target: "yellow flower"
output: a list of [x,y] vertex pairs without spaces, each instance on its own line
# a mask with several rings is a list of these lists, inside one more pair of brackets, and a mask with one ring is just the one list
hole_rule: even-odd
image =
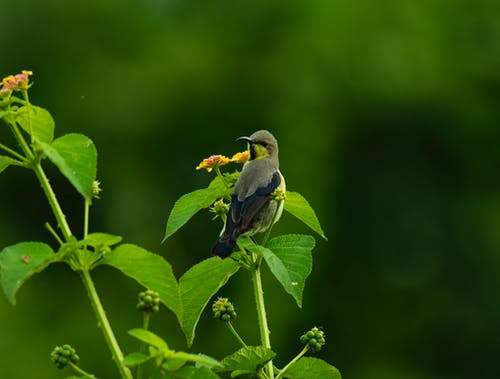
[[247,149],[246,151],[242,152],[235,153],[231,159],[231,162],[242,163],[242,164],[247,162],[249,158],[249,153]]
[[213,168],[221,166],[226,165],[232,161],[227,157],[222,155],[213,155],[203,160],[196,168],[198,170],[202,169],[206,169],[209,173]]
[[32,71],[23,70],[22,73],[14,75],[10,75],[2,79],[2,87],[1,91],[6,92],[15,90],[16,91],[25,90],[29,88],[29,76],[33,75]]

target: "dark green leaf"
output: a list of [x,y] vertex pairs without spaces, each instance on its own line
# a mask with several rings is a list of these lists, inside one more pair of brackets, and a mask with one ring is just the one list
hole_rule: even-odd
[[18,109],[15,120],[26,132],[34,137],[38,141],[50,144],[53,138],[55,124],[51,114],[46,109],[33,105],[28,106],[23,106]]
[[37,242],[24,242],[4,248],[0,253],[0,278],[2,287],[10,302],[15,306],[15,294],[24,282],[36,273],[40,272],[50,264],[59,260],[60,256],[55,254],[51,247],[43,243]]
[[274,358],[276,354],[273,351],[262,346],[245,346],[222,360],[222,368],[218,369],[218,371],[231,371],[242,374],[245,373],[255,373],[267,363]]
[[135,352],[131,353],[124,357],[123,364],[129,367],[134,367],[142,364],[156,357],[149,356],[139,352]]
[[92,184],[96,178],[97,162],[97,152],[94,144],[89,138],[83,135],[72,133],[63,136],[53,141],[53,144],[41,143],[42,149],[49,159],[58,167],[61,172],[72,184],[84,198],[90,199],[91,195]]
[[320,378],[329,379],[341,379],[341,376],[339,372],[335,367],[320,359],[309,357],[302,357],[296,362],[291,365],[287,370],[284,375],[285,378],[294,379],[316,379]]
[[199,320],[200,315],[210,299],[228,280],[231,276],[237,272],[239,268],[238,264],[229,259],[223,260],[217,257],[213,257],[203,261],[190,268],[179,280],[179,286],[183,308],[181,325],[189,346],[191,345],[194,339],[196,326]]
[[272,272],[287,292],[293,296],[296,301],[298,306],[302,307],[302,297],[306,279],[312,271],[312,256],[311,252],[315,245],[315,241],[312,236],[304,235],[283,235],[270,240],[267,245],[267,249],[263,249],[263,255]]
[[162,338],[151,332],[145,329],[137,328],[128,331],[128,334],[138,339],[143,342],[156,348],[160,351],[166,352],[169,349],[167,344]]
[[181,325],[182,315],[181,302],[179,294],[179,287],[170,265],[167,261],[160,256],[152,253],[138,246],[130,244],[124,244],[119,246],[106,255],[99,264],[104,264],[112,266],[120,270],[126,275],[134,279],[145,287],[158,292],[162,303],[175,313]]
[[17,161],[9,157],[5,156],[0,156],[0,173],[4,170],[9,166],[13,164],[17,164]]
[[284,209],[296,217],[303,222],[327,241],[327,238],[324,233],[322,229],[318,219],[313,209],[305,198],[300,194],[296,192],[288,191],[286,193],[286,198],[284,206]]
[[[167,239],[184,225],[198,212],[202,209],[209,207],[216,199],[226,196],[228,192],[228,188],[219,177],[216,177],[207,188],[196,190],[182,196],[176,202],[168,218],[165,235],[163,241]],[[234,174],[226,178],[229,182]]]

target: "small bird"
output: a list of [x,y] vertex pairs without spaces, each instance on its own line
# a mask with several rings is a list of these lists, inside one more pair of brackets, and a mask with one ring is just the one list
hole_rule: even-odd
[[283,208],[283,201],[279,202],[271,199],[272,194],[277,188],[285,192],[285,181],[279,170],[278,147],[278,142],[268,130],[260,130],[247,137],[241,137],[237,139],[248,142],[249,159],[245,164],[235,186],[225,225],[217,241],[212,250],[212,254],[224,258],[229,257],[240,235],[247,235],[251,236],[257,233],[266,231],[270,227],[272,222],[276,222],[280,218]]

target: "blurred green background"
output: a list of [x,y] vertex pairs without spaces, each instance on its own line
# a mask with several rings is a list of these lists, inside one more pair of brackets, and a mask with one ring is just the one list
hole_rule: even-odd
[[[167,258],[177,277],[207,256],[221,226],[203,212],[165,244],[161,245],[166,219],[175,200],[184,193],[206,186],[212,175],[193,170],[201,159],[213,153],[231,154],[244,148],[235,138],[263,128],[271,130],[280,142],[281,167],[290,189],[302,193],[314,206],[330,241],[317,240],[313,272],[306,285],[303,309],[299,309],[266,272],[264,281],[273,345],[279,353],[276,363],[281,366],[299,351],[298,336],[313,325],[324,326],[328,346],[317,355],[338,367],[346,379],[431,379],[500,378],[500,323],[500,2],[487,0],[395,1],[204,1],[172,0],[112,1],[0,0],[0,77],[26,69],[34,71],[31,101],[49,109],[57,122],[56,135],[77,131],[92,137],[99,151],[98,175],[105,192],[92,208],[91,230],[118,234]],[[0,295],[0,378],[63,378],[48,357],[55,344],[71,343],[79,352],[82,366],[102,378],[118,377],[78,276],[62,265],[54,265],[25,284],[14,308]],[[11,167],[0,176],[0,248],[29,239],[53,243],[42,223],[53,218],[32,173]],[[134,309],[139,286],[110,268],[94,271],[99,292],[125,352],[138,348],[126,331],[140,324],[140,316]],[[221,292],[236,303],[241,334],[251,343],[258,344],[255,313],[249,275],[241,271]],[[221,358],[239,347],[222,325],[214,323],[207,311],[201,320],[193,349]],[[48,170],[74,230],[80,230],[83,218],[81,200],[53,168]],[[151,324],[175,349],[187,349],[173,315],[165,309]],[[275,232],[309,233],[305,227],[286,214]],[[7,138],[6,128],[0,128],[0,138]]]

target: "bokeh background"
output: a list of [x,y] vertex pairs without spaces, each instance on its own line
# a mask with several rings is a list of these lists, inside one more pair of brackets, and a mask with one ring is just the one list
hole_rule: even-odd
[[[327,347],[317,355],[338,367],[346,379],[431,379],[500,378],[500,327],[500,2],[484,0],[304,1],[216,1],[176,0],[108,1],[0,0],[0,78],[27,68],[34,71],[31,101],[49,109],[57,122],[56,135],[77,131],[92,137],[100,153],[98,174],[105,192],[92,208],[91,230],[117,234],[167,258],[178,278],[192,265],[207,257],[220,227],[204,212],[166,243],[160,245],[168,213],[179,196],[207,184],[212,175],[193,170],[201,159],[213,153],[232,154],[244,147],[234,139],[262,128],[270,129],[280,141],[281,166],[289,188],[303,194],[315,208],[329,240],[316,242],[313,272],[306,285],[303,309],[299,309],[266,272],[264,280],[273,344],[279,355],[275,362],[281,366],[299,351],[298,336],[313,325],[322,325],[327,333]],[[48,357],[55,344],[70,343],[80,352],[82,367],[102,378],[118,377],[78,276],[62,265],[54,265],[28,282],[19,293],[15,308],[0,295],[0,378],[63,378]],[[42,223],[53,220],[33,174],[11,167],[0,176],[0,247],[31,239],[53,243]],[[110,268],[100,268],[93,274],[108,315],[126,352],[138,348],[125,331],[141,324],[134,307],[139,286]],[[259,343],[249,275],[241,271],[221,292],[237,304],[240,332],[249,343]],[[192,351],[201,351],[219,358],[239,347],[222,325],[214,323],[207,311],[202,317]],[[65,180],[47,168],[74,230],[81,230],[83,204]],[[151,326],[177,349],[188,348],[172,314],[164,309]],[[287,214],[275,232],[310,232]],[[5,129],[0,127],[0,138],[8,138]]]

